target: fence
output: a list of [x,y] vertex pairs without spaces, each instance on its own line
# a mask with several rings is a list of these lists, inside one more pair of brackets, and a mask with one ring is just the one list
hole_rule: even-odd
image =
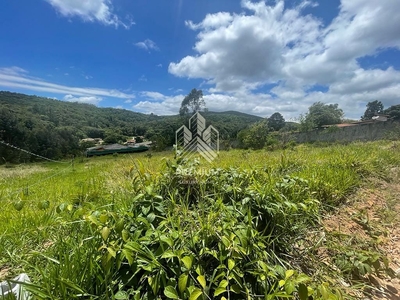
[[297,143],[320,142],[342,142],[365,141],[372,141],[390,138],[400,138],[400,121],[385,121],[387,122],[375,121],[377,122],[366,124],[362,124],[346,127],[330,127],[322,129],[318,129],[307,132],[289,133],[282,136],[283,139],[296,141]]

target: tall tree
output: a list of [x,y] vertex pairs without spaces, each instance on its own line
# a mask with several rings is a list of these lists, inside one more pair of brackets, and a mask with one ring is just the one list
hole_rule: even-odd
[[301,123],[310,124],[314,124],[312,125],[316,127],[320,127],[323,125],[328,125],[337,124],[341,122],[344,114],[342,109],[338,108],[338,104],[330,104],[328,105],[321,102],[317,102],[310,106],[307,114],[302,118]]
[[195,113],[196,112],[200,111],[205,108],[205,102],[203,98],[203,94],[202,90],[192,89],[190,93],[184,98],[181,104],[181,109],[180,107],[179,114],[182,116]]
[[384,107],[381,101],[375,100],[376,101],[368,102],[368,104],[366,106],[367,108],[362,117],[361,115],[361,120],[371,120],[373,116],[374,116],[378,114],[382,114],[384,109]]
[[400,105],[394,105],[385,110],[384,113],[389,115],[390,117],[391,118],[395,120],[400,120]]
[[283,116],[278,112],[273,113],[268,119],[268,127],[272,129],[274,131],[278,131],[285,126],[285,120]]

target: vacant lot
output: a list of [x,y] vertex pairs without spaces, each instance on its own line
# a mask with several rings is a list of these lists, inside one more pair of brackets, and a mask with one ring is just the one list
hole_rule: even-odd
[[40,163],[0,169],[0,199],[2,203],[0,230],[0,280],[23,272],[29,274],[33,283],[29,288],[39,299],[162,299],[281,299],[285,298],[342,299],[369,297],[397,299],[399,258],[398,247],[398,212],[400,143],[386,142],[340,145],[299,146],[281,151],[225,151],[212,164],[199,160],[186,162],[172,153],[144,154],[77,159],[62,164]]

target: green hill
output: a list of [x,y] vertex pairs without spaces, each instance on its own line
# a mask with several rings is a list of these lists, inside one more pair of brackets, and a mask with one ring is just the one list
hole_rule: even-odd
[[[164,116],[148,115],[127,110],[110,108],[101,108],[88,104],[68,102],[41,97],[2,91],[0,95],[0,140],[49,158],[60,158],[81,153],[79,140],[87,137],[96,138],[101,138],[110,143],[121,141],[133,136],[144,136],[148,139],[157,141],[160,147],[174,145],[175,131],[188,120],[177,115],[173,116]],[[227,112],[207,112],[203,113],[207,121],[207,125],[211,124],[219,130],[221,139],[234,139],[239,131],[263,118],[238,112],[231,111]],[[5,145],[0,145],[0,153],[3,161],[16,162],[30,161],[35,158],[26,153],[18,151]]]

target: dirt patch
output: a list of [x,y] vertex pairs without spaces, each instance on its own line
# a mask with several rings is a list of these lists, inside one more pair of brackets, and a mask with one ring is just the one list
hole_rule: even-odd
[[349,199],[347,203],[332,214],[325,217],[323,221],[323,225],[326,231],[330,233],[340,233],[351,236],[358,240],[367,241],[375,244],[379,250],[387,256],[389,265],[389,272],[391,276],[380,274],[379,276],[371,275],[364,278],[366,283],[371,286],[364,291],[368,294],[360,299],[368,299],[379,300],[388,299],[392,300],[400,298],[400,218],[398,217],[400,213],[400,182],[398,174],[398,170],[395,170],[390,183],[377,179],[371,179],[366,186],[358,190],[358,192]]
[[0,266],[0,282],[5,280],[9,275],[11,271],[11,267],[7,265],[2,265],[4,266]]

